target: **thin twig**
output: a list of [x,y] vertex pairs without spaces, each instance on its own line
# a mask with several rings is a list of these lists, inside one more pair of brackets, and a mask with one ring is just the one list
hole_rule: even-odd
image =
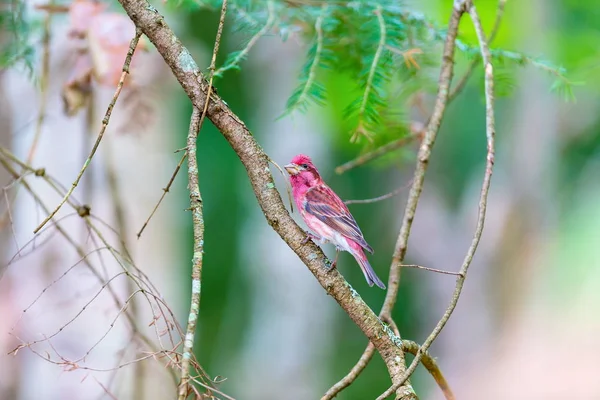
[[410,143],[416,139],[419,138],[422,132],[418,131],[419,132],[413,132],[406,136],[388,143],[374,150],[364,154],[335,168],[335,172],[338,174],[342,174],[351,169],[355,168],[390,152],[398,149]]
[[320,400],[330,400],[334,398],[337,394],[347,387],[351,385],[362,372],[366,367],[372,358],[375,352],[375,348],[373,344],[369,342],[366,348],[361,356],[357,362],[344,378],[332,386],[324,395]]
[[36,233],[49,221],[50,221],[65,203],[69,197],[73,193],[85,171],[89,165],[98,148],[108,125],[112,111],[122,90],[126,77],[129,73],[129,67],[134,53],[142,33],[141,29],[137,28],[134,38],[131,40],[129,48],[123,67],[123,71],[120,78],[114,95],[108,106],[104,117],[102,121],[102,126],[92,149],[81,170],[69,190],[59,204],[42,222],[33,232]]
[[[86,311],[86,310],[104,291],[115,280],[126,273],[122,272],[115,275],[105,282],[95,294],[80,308],[78,312],[74,315],[65,323],[58,329],[52,334],[48,336],[44,334],[44,338],[36,340],[30,342],[26,342],[21,344],[7,354],[15,354],[21,349],[26,347],[30,347],[36,344],[47,341],[55,337],[61,333],[63,329],[71,324]],[[122,310],[126,309],[127,303],[126,301],[120,309]]]
[[163,192],[159,200],[152,211],[140,230],[137,234],[137,238],[139,239],[151,219],[154,215],[161,204],[166,195],[169,191],[171,187],[187,156],[187,152],[185,152],[178,163],[167,185],[163,190]]
[[[199,380],[195,377],[190,377],[190,380],[195,383],[207,389],[220,395],[226,399],[229,400],[234,400],[236,399],[232,397],[221,391],[217,389],[213,386],[209,386]],[[197,399],[202,399],[202,397],[198,396]],[[216,399],[216,396],[212,398]],[[211,382],[214,383],[216,382]]]
[[[466,85],[475,69],[479,64],[481,60],[481,54],[476,54],[473,58],[462,77],[458,81],[456,85],[452,90],[449,96],[448,103],[452,102],[462,91]],[[488,46],[494,41],[499,30],[507,0],[499,0],[498,3],[495,21],[490,34],[488,41]]]
[[111,398],[113,400],[118,400],[116,396],[110,392],[108,388],[101,382],[95,377],[93,375],[93,378],[103,390],[105,394]]
[[[16,180],[20,177],[19,173],[7,162],[10,161],[31,172],[38,177],[42,177],[57,193],[62,194],[57,184],[49,177],[48,177],[44,168],[35,169],[19,159],[6,148],[0,146],[0,163]],[[78,245],[74,239],[57,223],[54,225],[57,230],[77,252],[91,272],[106,289],[117,307],[121,308],[123,304],[114,290],[101,275],[93,266],[87,258],[87,254],[82,247]],[[139,336],[142,341],[152,349],[156,348],[154,344],[139,328],[135,319],[127,309],[124,313],[131,327],[134,334]],[[39,196],[24,179],[20,181],[22,185],[47,215],[50,211]],[[97,228],[93,225],[88,217],[83,217],[90,228],[91,228],[98,234],[106,247],[116,256],[116,251],[110,247]],[[82,207],[77,206],[70,198],[66,201],[74,210],[79,211]],[[124,268],[125,273],[131,280],[134,277]],[[174,371],[171,368],[170,375],[175,379]],[[146,291],[145,295],[154,295],[150,292]],[[147,279],[140,269],[137,270]],[[123,264],[117,259],[117,260],[123,268]],[[144,289],[138,283],[140,290]]]
[[[375,352],[375,348],[370,341],[359,360],[346,376],[329,389],[320,400],[331,400],[340,392],[347,387],[352,384],[369,363]],[[428,352],[425,352],[421,360],[422,364],[432,376],[442,391],[447,400],[455,400],[453,393],[435,360]],[[402,340],[402,351],[416,355],[419,349],[419,345],[412,341],[406,340]],[[398,329],[393,319],[385,318],[385,321],[389,323],[394,333],[399,335]]]
[[277,168],[281,175],[284,179],[286,183],[286,191],[288,195],[289,205],[290,203],[290,209],[293,214],[294,211],[293,200],[291,188],[286,174],[284,173],[282,168],[274,161],[271,159],[269,159],[270,164],[271,163]]
[[197,159],[197,149],[196,144],[198,135],[202,127],[211,97],[212,85],[215,69],[216,60],[219,49],[227,8],[227,0],[223,0],[219,24],[214,44],[212,58],[209,70],[210,74],[207,97],[201,114],[197,107],[193,108],[187,140],[188,176],[188,185],[190,201],[190,209],[192,213],[193,233],[194,240],[192,264],[192,285],[190,309],[183,349],[183,355],[181,379],[178,392],[178,400],[183,400],[187,399],[190,376],[190,362],[192,358],[197,322],[199,314],[201,289],[201,278],[204,248],[204,222],[202,200],[199,184],[199,177]]
[[436,139],[446,107],[449,89],[454,66],[453,59],[455,45],[454,41],[457,35],[459,22],[465,10],[465,0],[455,2],[452,15],[449,23],[446,41],[444,46],[442,67],[440,72],[438,93],[433,112],[423,138],[417,157],[417,161],[408,200],[405,209],[402,223],[396,244],[390,270],[390,274],[385,301],[380,314],[390,316],[395,304],[399,287],[401,265],[406,253],[408,240],[419,200],[423,188],[424,180],[432,149]]
[[51,2],[47,4],[38,4],[34,5],[34,9],[41,11],[45,11],[49,13],[68,13],[70,9],[68,6],[56,4],[55,4]]
[[[428,352],[425,352],[422,357],[421,362],[434,379],[444,394],[446,400],[455,400],[455,397],[450,387],[435,360]],[[402,340],[402,347],[405,352],[415,355],[419,352],[419,345],[415,342],[407,340]]]
[[[479,208],[475,233],[460,270],[460,274],[457,279],[454,292],[451,301],[444,314],[436,326],[419,349],[413,361],[405,373],[403,380],[408,379],[429,347],[438,336],[452,314],[458,302],[466,277],[469,268],[481,238],[484,226],[487,206],[487,200],[493,169],[495,149],[495,125],[494,102],[494,88],[492,59],[480,19],[473,3],[467,3],[468,11],[473,22],[480,46],[484,67],[485,74],[484,78],[485,84],[486,114],[486,130],[487,146],[486,167],[479,200]],[[383,400],[393,393],[396,386],[400,386],[402,382],[397,382],[377,399]]]
[[366,204],[373,203],[388,199],[399,194],[409,186],[411,182],[409,182],[409,183],[398,188],[391,192],[374,198],[358,200],[350,200],[345,201],[343,202],[347,205],[354,204]]
[[461,272],[454,272],[437,269],[427,267],[413,264],[401,264],[400,267],[407,268],[421,269],[424,270],[437,273],[448,275],[461,276]]

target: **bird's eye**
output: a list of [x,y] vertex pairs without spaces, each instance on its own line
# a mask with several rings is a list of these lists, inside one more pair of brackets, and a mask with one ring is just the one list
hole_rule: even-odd
[[301,168],[306,169],[308,169],[308,165],[306,164],[301,164],[301,166],[300,164]]

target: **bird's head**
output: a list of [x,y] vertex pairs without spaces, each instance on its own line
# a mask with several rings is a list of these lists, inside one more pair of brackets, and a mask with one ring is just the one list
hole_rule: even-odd
[[299,154],[293,158],[291,163],[285,166],[286,171],[289,173],[292,184],[304,184],[310,186],[321,183],[321,178],[317,170],[309,156]]

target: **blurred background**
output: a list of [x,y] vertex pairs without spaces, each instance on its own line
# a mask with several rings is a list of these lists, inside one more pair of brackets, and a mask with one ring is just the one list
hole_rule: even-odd
[[[512,68],[510,94],[496,101],[497,153],[484,233],[455,313],[431,349],[458,399],[600,399],[598,358],[600,354],[600,246],[599,184],[600,154],[599,5],[592,1],[508,1],[494,47],[543,57],[565,67],[570,80],[585,82],[575,88],[576,103],[550,92],[552,76],[534,67]],[[355,364],[367,344],[365,337],[264,220],[238,157],[208,120],[199,136],[198,153],[206,232],[200,316],[195,353],[209,376],[218,377],[220,390],[237,399],[318,399]],[[47,214],[4,169],[0,169],[3,188],[2,213],[11,217],[0,233],[3,268],[0,281],[0,399],[173,399],[174,382],[154,358],[113,371],[114,367],[144,355],[144,346],[134,340],[123,317],[109,330],[119,311],[105,290],[81,314],[77,313],[102,287],[91,273],[76,263],[82,258],[53,224],[37,238],[31,233]],[[181,324],[186,322],[189,307],[192,237],[184,168],[139,240],[136,236],[159,198],[182,154],[174,151],[183,147],[192,106],[152,47],[136,66],[143,92],[120,98],[99,150],[73,196],[90,207],[108,241],[118,248],[121,240],[99,220],[118,228],[137,267],[144,271]],[[221,96],[242,119],[271,158],[283,166],[297,153],[310,154],[328,184],[345,200],[373,198],[410,183],[418,143],[412,143],[388,156],[337,176],[333,169],[363,152],[365,143],[352,143],[338,104],[355,82],[333,76],[325,78],[331,104],[279,119],[294,88],[307,50],[303,41],[266,35],[255,45],[239,72],[230,70],[216,85]],[[432,157],[405,262],[458,271],[474,233],[478,196],[485,166],[485,124],[482,72],[478,66],[463,93],[448,107]],[[37,131],[42,132],[32,163],[69,188],[88,155],[115,85],[96,88],[93,104],[73,117],[65,115],[61,94],[72,64],[71,24],[65,16],[56,16],[52,22],[49,72],[44,102],[40,93],[41,52],[37,52],[33,75],[16,68],[0,72],[0,143],[25,161]],[[455,285],[454,277],[405,268],[394,316],[403,338],[422,342],[445,311]],[[349,206],[375,253],[369,260],[385,283],[409,189],[378,203]],[[209,65],[219,11],[165,8],[166,18],[202,68]],[[90,262],[108,278],[121,270],[99,239],[67,205],[59,212],[60,225],[86,253]],[[341,399],[373,399],[386,389],[390,381],[383,363],[377,354],[360,377],[337,397]],[[340,271],[376,313],[380,310],[386,292],[368,286],[351,256],[342,253],[338,264]],[[445,26],[451,11],[451,1],[429,0],[407,5]],[[419,368],[411,380],[421,399],[442,399],[442,394],[426,371]],[[155,337],[151,310],[157,307],[139,296],[134,314],[149,337]],[[43,180],[30,177],[24,178],[51,210],[61,199]],[[226,28],[218,64],[244,45],[245,36]],[[477,0],[486,32],[493,26],[498,2]],[[111,284],[124,302],[131,287],[122,275]],[[476,44],[469,20],[460,23],[463,40]],[[273,168],[277,186],[285,201],[285,179]],[[43,25],[45,15],[28,3],[27,11]],[[455,76],[460,77],[469,61],[458,56]],[[7,354],[24,342],[42,341],[27,348]],[[423,99],[426,108],[433,104],[431,95]],[[428,118],[414,111],[416,123]],[[335,255],[331,245],[324,252]]]

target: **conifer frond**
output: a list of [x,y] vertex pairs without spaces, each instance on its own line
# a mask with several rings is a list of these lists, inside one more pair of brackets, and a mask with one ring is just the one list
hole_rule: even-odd
[[[214,74],[215,77],[222,77],[225,72],[232,69],[240,70],[239,64],[247,58],[248,54],[252,48],[258,41],[262,37],[271,29],[275,20],[274,4],[272,0],[267,1],[268,19],[262,28],[254,34],[243,49],[230,54],[224,66],[219,68]],[[249,20],[254,24],[257,24],[257,21],[251,18],[248,14],[244,12],[243,16]]]
[[[256,19],[249,13],[247,12],[245,8],[233,2],[230,6],[233,11],[237,14],[237,18],[238,22],[242,23],[246,23],[248,25],[252,28],[258,27],[261,23]],[[272,1],[268,1],[267,8],[272,7]],[[242,28],[239,25],[238,29]]]
[[[401,0],[357,0],[349,1],[309,0],[228,0],[229,15],[236,19],[227,28],[240,32],[247,40],[242,48],[231,53],[214,75],[221,78],[229,70],[239,70],[261,37],[271,34],[277,35],[284,41],[291,37],[306,43],[308,47],[304,64],[297,77],[298,83],[289,97],[284,110],[280,118],[296,111],[306,112],[311,105],[323,106],[327,104],[327,92],[331,83],[324,81],[326,74],[341,76],[356,87],[349,90],[342,105],[345,128],[352,133],[350,140],[354,142],[362,136],[367,136],[366,147],[406,134],[410,123],[407,111],[413,107],[414,99],[437,90],[437,76],[440,59],[441,44],[446,38],[446,30],[423,14],[404,6]],[[491,51],[496,72],[497,95],[510,95],[515,85],[511,67],[532,66],[548,73],[556,79],[550,89],[568,101],[574,101],[574,86],[581,83],[568,80],[565,70],[546,61],[510,51],[495,49]],[[14,40],[8,40],[9,49],[0,49],[0,67],[4,68],[21,63],[32,68],[34,57],[32,18],[24,18],[23,10],[10,10],[10,6],[0,10],[0,28],[15,33]],[[223,0],[165,0],[170,7],[204,8],[218,13]],[[480,49],[457,38],[455,47],[468,59],[479,56]],[[12,4],[23,5],[23,0],[13,0]],[[420,114],[426,114],[421,104]]]
[[573,91],[575,86],[583,85],[583,82],[575,82],[564,79],[556,79],[552,85],[550,89],[551,92],[555,93],[561,97],[564,101],[571,102],[576,102],[576,98]]
[[32,78],[34,75],[34,68],[36,52],[36,47],[34,46],[35,38],[40,36],[42,28],[38,20],[26,14],[26,6],[23,0],[16,0],[18,1],[7,2],[5,6],[0,7],[0,30],[4,31],[8,39],[5,43],[0,43],[0,69],[5,69],[20,66],[24,68]]
[[307,56],[307,60],[302,71],[300,79],[300,83],[287,101],[286,108],[281,117],[292,113],[297,110],[304,112],[307,111],[309,100],[321,105],[325,104],[326,92],[325,87],[316,81],[317,70],[322,62],[321,58],[323,53],[324,35],[322,25],[325,18],[328,7],[325,3],[321,9],[321,13],[317,18],[314,26],[315,32],[315,38]]
[[359,136],[362,135],[370,140],[370,135],[366,126],[366,113],[371,94],[377,89],[373,87],[375,77],[384,48],[385,48],[387,31],[385,22],[382,15],[382,7],[378,5],[374,13],[377,17],[379,27],[380,39],[371,64],[364,91],[361,104],[358,113],[359,121],[357,129],[351,138],[351,142],[356,142]]
[[[536,58],[517,52],[500,49],[490,49],[492,58],[495,64],[504,67],[516,66],[521,67],[531,66],[541,70],[553,76],[555,80],[550,88],[551,92],[557,93],[566,101],[575,101],[575,97],[573,91],[573,86],[581,85],[583,82],[574,82],[567,78],[566,73],[566,69],[560,66],[553,65],[551,62],[540,58]],[[467,57],[471,59],[479,54],[479,49],[469,45],[457,39],[457,48],[464,53]]]
[[[516,82],[513,71],[504,67],[499,67],[494,69],[494,88],[495,96],[500,97],[506,97],[512,95],[516,86]],[[484,88],[484,84],[482,81],[481,86],[481,91],[483,96]]]

